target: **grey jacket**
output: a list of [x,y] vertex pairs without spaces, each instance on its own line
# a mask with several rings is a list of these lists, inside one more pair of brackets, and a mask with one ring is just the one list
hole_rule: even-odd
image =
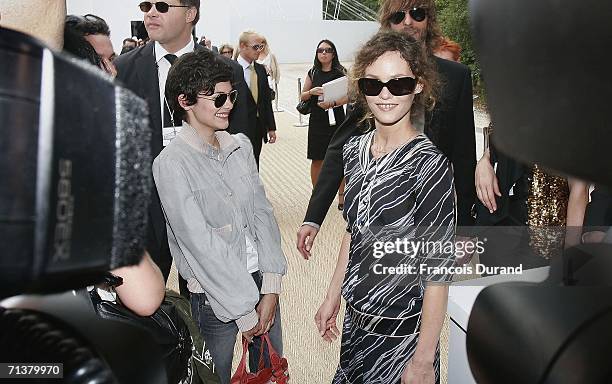
[[[184,122],[182,131],[159,155],[153,162],[153,174],[166,220],[170,250],[179,272],[188,282],[189,290],[193,292],[205,292],[216,317],[225,322],[235,320],[241,331],[251,329],[257,324],[258,316],[255,309],[260,293],[280,293],[282,275],[286,274],[287,264],[281,249],[280,233],[271,205],[267,199],[256,166],[251,143],[244,134],[231,135],[223,130],[215,133],[220,144],[220,151],[208,144],[199,136],[194,128]],[[254,241],[258,255],[259,270],[263,273],[263,284],[260,292],[247,270],[246,242],[245,233]]]

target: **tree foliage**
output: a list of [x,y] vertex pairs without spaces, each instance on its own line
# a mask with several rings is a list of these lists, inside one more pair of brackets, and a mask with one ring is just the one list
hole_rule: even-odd
[[379,6],[379,0],[361,0],[362,3],[371,9],[377,12],[378,12]]
[[436,7],[438,14],[438,22],[444,35],[454,41],[460,44],[462,48],[461,57],[461,62],[469,66],[472,72],[475,86],[480,87],[481,74],[480,67],[475,54],[471,34],[467,0],[436,0]]

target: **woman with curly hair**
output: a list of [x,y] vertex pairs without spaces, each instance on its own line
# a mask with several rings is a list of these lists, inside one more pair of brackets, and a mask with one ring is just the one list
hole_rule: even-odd
[[455,196],[450,162],[415,125],[427,108],[432,108],[437,80],[433,65],[420,44],[396,32],[380,32],[368,41],[358,53],[352,71],[351,97],[367,111],[364,119],[375,128],[367,133],[350,138],[344,146],[343,155],[346,184],[344,216],[347,221],[347,231],[343,238],[336,268],[325,299],[314,318],[321,336],[330,342],[340,335],[335,323],[342,295],[346,301],[346,312],[343,329],[340,360],[333,383],[425,383],[432,384],[439,381],[439,360],[438,343],[446,309],[450,267],[455,262],[452,248],[441,247],[452,243],[455,229]]

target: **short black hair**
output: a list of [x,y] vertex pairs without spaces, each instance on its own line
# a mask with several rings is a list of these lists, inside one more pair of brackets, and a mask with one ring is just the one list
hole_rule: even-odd
[[126,42],[128,42],[132,43],[137,44],[137,41],[132,38],[128,37],[123,40],[122,45],[125,45]]
[[83,16],[71,15],[66,16],[65,21],[67,25],[70,24],[76,31],[80,32],[83,36],[101,34],[101,35],[110,36],[110,30],[108,25],[105,20],[95,15],[89,14]]
[[67,22],[66,20],[64,31],[64,41],[63,50],[81,59],[85,60],[94,66],[101,67],[101,59],[91,44],[86,40],[81,32],[75,29],[74,25]]
[[232,70],[229,64],[226,63],[222,57],[206,49],[201,49],[196,51],[184,54],[172,65],[168,74],[165,91],[166,98],[175,117],[185,120],[185,111],[180,105],[178,101],[179,95],[184,94],[188,105],[194,105],[197,101],[198,94],[213,95],[216,84],[221,82],[232,81]]

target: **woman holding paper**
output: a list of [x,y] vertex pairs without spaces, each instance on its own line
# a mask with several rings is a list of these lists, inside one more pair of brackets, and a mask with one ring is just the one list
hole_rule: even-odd
[[[311,112],[309,121],[307,158],[311,160],[311,176],[312,186],[316,184],[326,151],[332,136],[339,125],[344,121],[345,115],[342,105],[346,104],[348,99],[346,95],[336,100],[330,100],[323,102],[323,84],[347,75],[346,70],[339,62],[335,46],[330,40],[324,39],[317,46],[313,67],[309,70],[305,79],[301,99],[305,101],[310,99],[311,107]],[[344,183],[342,183],[339,190],[339,210],[343,208],[344,201],[343,197]]]

